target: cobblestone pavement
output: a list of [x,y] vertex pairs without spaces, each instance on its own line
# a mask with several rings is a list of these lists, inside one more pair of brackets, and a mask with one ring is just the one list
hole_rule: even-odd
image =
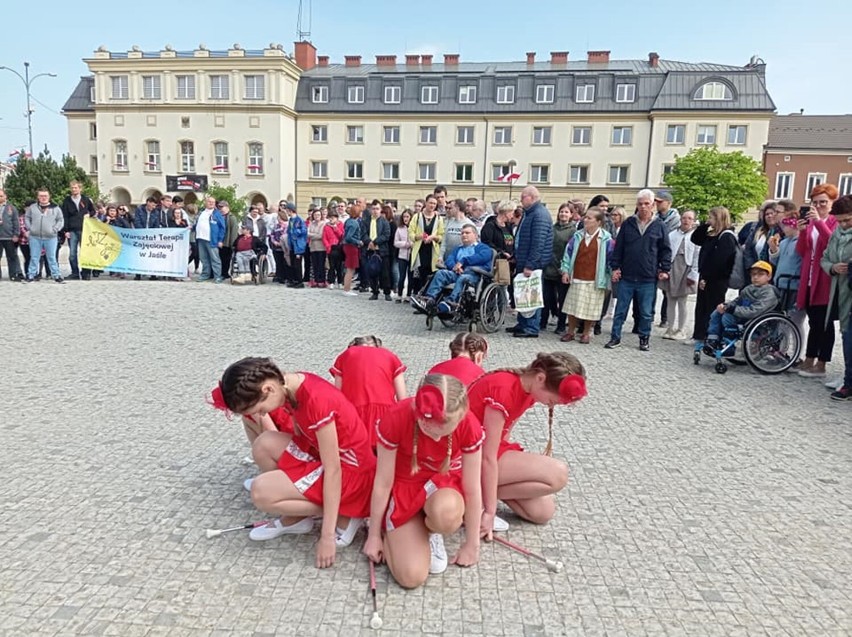
[[[205,405],[206,395],[226,365],[245,354],[271,354],[288,369],[323,372],[353,334],[375,332],[409,365],[408,386],[444,355],[452,332],[438,327],[430,334],[406,306],[344,297],[338,291],[103,279],[86,283],[0,284],[0,318],[4,328],[0,565],[0,632],[4,635],[369,635],[368,567],[356,544],[342,551],[334,569],[314,569],[312,535],[253,544],[242,532],[207,540],[203,531],[261,519],[241,485],[255,470],[240,463],[248,450],[241,428]],[[480,565],[467,570],[451,567],[420,590],[404,592],[379,568],[379,608],[387,635],[848,635],[852,629],[852,422],[849,403],[832,403],[822,383],[793,376],[761,377],[743,367],[716,376],[709,363],[694,367],[688,346],[653,338],[651,354],[640,353],[629,334],[620,350],[604,351],[602,336],[590,346],[569,344],[589,369],[590,397],[575,407],[557,410],[555,454],[568,462],[572,477],[552,524],[538,528],[511,517],[508,538],[566,564],[558,575],[497,545],[483,545]],[[487,367],[524,364],[539,350],[561,348],[554,335],[519,342],[502,333],[493,337]],[[517,425],[516,433],[531,451],[544,448],[546,416],[539,408]],[[452,553],[460,538],[447,540]]]

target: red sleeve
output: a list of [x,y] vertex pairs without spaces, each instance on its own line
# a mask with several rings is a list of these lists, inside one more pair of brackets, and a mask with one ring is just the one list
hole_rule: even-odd
[[329,368],[329,372],[334,378],[338,377],[343,376],[347,358],[347,350],[340,354],[334,362],[330,369]]
[[400,435],[405,419],[406,413],[410,411],[409,401],[404,401],[387,412],[376,424],[377,441],[383,447],[389,450],[395,450],[399,448],[401,436]]
[[334,422],[336,415],[334,400],[330,400],[330,394],[338,391],[326,381],[321,382],[312,388],[312,392],[309,399],[302,409],[305,421],[304,425],[305,429],[315,432],[328,424]]
[[458,433],[459,435],[458,439],[460,451],[464,454],[470,454],[479,451],[482,447],[485,437],[485,432],[482,425],[476,416],[469,411],[460,424]]
[[401,361],[396,354],[388,350],[390,356],[388,357],[390,364],[391,377],[395,379],[396,377],[405,372],[407,368]]

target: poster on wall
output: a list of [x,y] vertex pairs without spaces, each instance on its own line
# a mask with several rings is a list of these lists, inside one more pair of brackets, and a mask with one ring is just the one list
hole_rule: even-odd
[[206,175],[184,174],[180,175],[166,175],[166,192],[203,192],[207,190],[208,186],[208,179]]

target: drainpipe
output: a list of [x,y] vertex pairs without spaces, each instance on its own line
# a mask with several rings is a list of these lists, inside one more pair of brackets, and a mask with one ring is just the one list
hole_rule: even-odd
[[650,188],[651,186],[649,182],[651,167],[653,143],[654,138],[655,120],[651,112],[648,117],[651,122],[649,140],[649,145],[646,166],[646,172],[645,187]]
[[484,201],[486,197],[486,190],[488,171],[488,152],[490,136],[489,133],[489,128],[490,122],[486,115],[484,118],[485,126],[485,131],[483,159],[482,184],[481,198]]

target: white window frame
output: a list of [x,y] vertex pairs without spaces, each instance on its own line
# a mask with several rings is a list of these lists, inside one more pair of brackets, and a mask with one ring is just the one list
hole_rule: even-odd
[[548,146],[552,144],[552,126],[534,126],[532,129],[532,145],[537,146]]
[[529,183],[545,184],[549,183],[550,171],[550,164],[532,164],[530,167],[530,176]]
[[[778,172],[776,175],[775,185],[774,189],[775,199],[788,199],[793,198],[796,173],[787,171],[789,172]],[[783,187],[783,182],[786,181],[786,188]]]
[[418,176],[417,181],[426,182],[431,182],[436,181],[436,162],[422,162],[418,164]]
[[325,197],[312,197],[311,202],[314,205],[321,208],[326,207],[327,203],[327,198]]
[[382,162],[382,174],[381,181],[400,181],[400,162]]
[[264,174],[264,157],[265,151],[263,142],[254,141],[247,143],[246,150],[247,159],[246,170],[246,174],[256,176]]
[[511,145],[513,141],[513,126],[496,126],[494,129],[493,145]]
[[[703,146],[709,146],[716,145],[717,141],[718,129],[717,125],[713,124],[704,124],[702,125],[698,125],[696,129],[696,145]],[[708,134],[712,129],[713,141],[708,141],[709,139]]]
[[261,74],[248,74],[244,76],[244,100],[265,100],[265,75]]
[[[454,163],[453,175],[454,177],[453,181],[459,183],[473,183],[474,167],[474,163],[469,162]],[[469,178],[465,178],[464,173],[461,178],[459,176],[460,168],[464,172],[469,172]]]
[[456,127],[456,145],[473,145],[475,136],[475,127],[471,125],[460,125]]
[[[178,140],[180,163],[180,173],[195,173],[196,166],[195,157],[195,143],[190,140]],[[186,152],[188,148],[192,152]],[[190,146],[184,146],[188,144]]]
[[[666,145],[684,145],[685,143],[686,124],[668,124],[666,131]],[[674,136],[670,135],[671,131],[675,131]]]
[[329,89],[328,85],[322,84],[324,85],[315,85],[311,87],[311,93],[312,103],[317,104],[321,104],[328,103],[329,97]]
[[400,141],[401,129],[399,125],[388,125],[383,127],[383,144],[388,145],[399,145]]
[[[418,136],[418,143],[421,145],[437,145],[437,125],[427,125],[425,126],[420,126]],[[424,134],[429,130],[432,134],[428,136],[433,139],[424,141]]]
[[[145,148],[146,152],[145,157],[144,172],[161,172],[161,148],[159,140],[145,140]],[[152,149],[152,144],[156,144],[156,147]]]
[[383,95],[385,104],[401,104],[402,87],[399,85],[389,85],[384,87]]
[[175,75],[175,99],[180,100],[196,100],[196,76],[191,74]]
[[575,91],[575,103],[594,103],[595,99],[595,93],[596,85],[592,83],[576,84]]
[[632,83],[620,83],[616,85],[616,97],[615,101],[618,103],[634,103],[636,96],[636,84]]
[[852,195],[852,173],[840,173],[838,179],[838,187],[839,195],[842,196]]
[[90,155],[90,160],[89,173],[94,175],[98,174],[98,155]]
[[365,100],[365,86],[361,84],[354,84],[347,87],[347,103],[352,104],[363,104]]
[[[571,184],[589,184],[590,166],[587,164],[576,164],[569,166],[568,183]],[[583,173],[585,173],[585,178],[583,178]],[[575,179],[575,170],[577,176]]]
[[509,164],[502,164],[496,163],[491,165],[492,170],[491,173],[491,182],[499,183],[499,177],[513,173],[512,172],[512,166]]
[[[346,125],[346,144],[364,144],[364,125]],[[360,137],[359,139],[357,133],[360,129]]]
[[[497,87],[496,100],[496,104],[515,104],[515,99],[516,87],[512,84],[507,84],[505,85],[501,85]],[[503,94],[501,97],[501,90]]]
[[536,93],[535,100],[537,104],[550,104],[555,102],[555,84],[540,84],[536,86]]
[[464,104],[468,105],[472,104],[476,104],[477,98],[477,86],[474,84],[459,85],[458,102],[460,104]]
[[710,81],[703,84],[697,88],[693,95],[693,99],[699,101],[729,101],[733,100],[733,92],[729,86],[723,82],[715,81]]
[[325,160],[311,160],[311,179],[328,179],[328,162]]
[[[732,124],[728,126],[727,139],[727,145],[732,146],[743,146],[747,144],[748,130],[748,126],[743,124]],[[742,141],[738,141],[739,135],[732,142],[731,136],[735,131],[737,132],[742,131]]]
[[226,74],[213,74],[209,76],[210,87],[209,100],[226,100],[230,99],[230,77]]
[[611,136],[611,146],[632,146],[632,138],[633,126],[613,126]]
[[[212,149],[214,162],[212,165],[211,172],[215,174],[228,174],[230,165],[229,158],[229,146],[228,142],[221,140],[216,140],[212,142]],[[225,147],[219,147],[220,144]],[[220,152],[223,150],[225,151],[224,153]]]
[[125,100],[129,99],[129,76],[125,75],[116,75],[114,76],[110,76],[111,90],[111,100]]
[[438,104],[439,100],[439,87],[436,85],[423,85],[421,88],[421,104]]
[[128,157],[129,157],[127,140],[121,139],[113,140],[113,172],[126,172],[129,170]]
[[311,143],[328,143],[328,125],[323,125],[311,124]]
[[[592,142],[592,126],[572,126],[571,141],[571,145],[578,146],[590,146]],[[586,136],[584,132],[587,132],[587,140],[582,142],[582,137]],[[578,133],[580,133],[581,140],[576,142]]]
[[810,193],[816,186],[827,182],[827,174],[820,172],[809,172],[807,176],[805,187],[805,192],[803,197],[805,201],[810,201]]
[[[630,164],[617,164],[615,165],[609,165],[607,169],[607,184],[618,185],[629,185],[630,173]],[[613,180],[612,178],[614,169],[619,170],[619,177],[623,168],[624,170],[625,180]]]
[[346,169],[345,178],[348,180],[364,180],[363,161],[346,161]]

